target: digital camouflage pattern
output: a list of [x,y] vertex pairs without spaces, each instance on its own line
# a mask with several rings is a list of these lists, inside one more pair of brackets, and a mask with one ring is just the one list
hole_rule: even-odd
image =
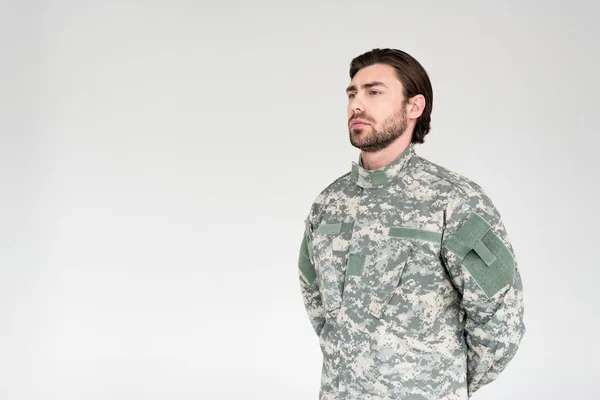
[[302,296],[312,325],[319,339],[323,357],[320,400],[365,400],[370,399],[451,400],[466,399],[480,387],[494,380],[513,357],[524,334],[522,285],[513,250],[498,212],[480,186],[466,178],[426,160],[415,153],[414,143],[410,145],[395,161],[377,170],[365,170],[360,162],[353,162],[351,172],[337,179],[317,196],[306,219],[298,266]]

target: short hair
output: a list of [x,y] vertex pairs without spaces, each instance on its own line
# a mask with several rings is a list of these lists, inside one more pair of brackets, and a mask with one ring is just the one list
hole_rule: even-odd
[[425,101],[425,107],[421,115],[417,120],[414,130],[412,140],[413,143],[424,143],[424,138],[430,131],[431,114],[433,105],[433,92],[430,80],[427,73],[421,64],[414,58],[406,52],[396,49],[391,49],[387,48],[381,49],[377,48],[360,55],[353,59],[350,64],[350,79],[353,79],[357,72],[362,68],[376,64],[386,64],[391,66],[395,69],[397,77],[403,85],[404,90],[403,94],[406,100],[418,94],[424,95]]

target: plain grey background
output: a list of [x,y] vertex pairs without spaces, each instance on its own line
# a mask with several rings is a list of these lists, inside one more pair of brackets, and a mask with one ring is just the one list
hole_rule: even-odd
[[359,152],[349,144],[346,119],[348,67],[352,58],[375,47],[396,47],[411,53],[427,69],[434,87],[433,129],[417,153],[478,182],[499,208],[517,255],[525,287],[527,334],[515,358],[498,380],[477,392],[475,399],[600,399],[598,325],[598,177],[597,98],[600,88],[598,2],[582,1],[429,2],[339,2],[55,1],[2,1],[0,21],[0,399],[317,399],[320,371],[320,351],[301,302],[296,266],[304,219],[317,193],[349,169]]

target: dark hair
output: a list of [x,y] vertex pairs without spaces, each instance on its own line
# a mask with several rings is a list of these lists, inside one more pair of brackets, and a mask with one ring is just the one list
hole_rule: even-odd
[[353,79],[357,72],[362,68],[376,64],[386,64],[392,66],[395,70],[397,76],[404,88],[404,96],[406,100],[418,94],[425,96],[425,107],[422,114],[417,120],[414,130],[412,140],[413,143],[423,143],[425,135],[430,131],[430,125],[433,102],[433,90],[427,73],[420,63],[409,54],[400,50],[386,48],[384,49],[374,49],[359,56],[353,59],[350,64],[350,79]]

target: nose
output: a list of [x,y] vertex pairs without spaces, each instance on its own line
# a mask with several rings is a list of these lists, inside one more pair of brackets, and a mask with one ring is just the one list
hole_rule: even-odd
[[356,95],[349,103],[348,108],[348,112],[350,117],[356,114],[359,114],[364,113],[365,109],[364,105],[360,99]]

